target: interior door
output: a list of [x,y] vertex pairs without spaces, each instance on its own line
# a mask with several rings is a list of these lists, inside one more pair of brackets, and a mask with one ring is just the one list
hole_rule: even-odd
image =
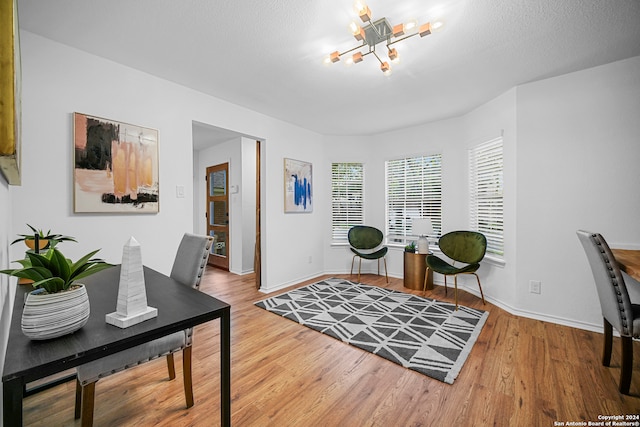
[[209,264],[229,271],[229,219],[228,174],[228,163],[216,165],[208,167],[206,176],[207,184],[207,233],[214,238],[209,257]]

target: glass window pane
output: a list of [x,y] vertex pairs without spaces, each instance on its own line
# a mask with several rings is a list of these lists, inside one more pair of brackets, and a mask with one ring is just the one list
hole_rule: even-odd
[[222,226],[228,225],[228,216],[227,205],[226,201],[215,201],[211,202],[209,207],[210,215],[209,221],[211,226],[215,225]]
[[227,257],[226,236],[226,232],[222,231],[211,231],[210,234],[214,239],[214,241],[211,247],[211,253],[216,255],[223,256]]
[[226,181],[226,173],[225,169],[220,171],[216,171],[211,173],[209,177],[209,181],[210,195],[211,197],[216,196],[223,196],[227,194]]

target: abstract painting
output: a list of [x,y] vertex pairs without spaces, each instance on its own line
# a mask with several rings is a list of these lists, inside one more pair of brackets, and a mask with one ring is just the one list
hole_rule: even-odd
[[74,213],[158,213],[159,209],[158,131],[143,127],[74,112]]
[[312,163],[290,159],[284,158],[284,205],[285,213],[302,212],[312,212],[313,205],[312,200]]

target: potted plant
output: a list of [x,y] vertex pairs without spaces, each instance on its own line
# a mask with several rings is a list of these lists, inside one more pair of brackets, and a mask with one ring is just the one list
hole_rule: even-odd
[[416,245],[414,241],[412,241],[407,245],[405,247],[405,252],[408,252],[415,253],[416,249]]
[[91,259],[99,250],[92,251],[74,262],[67,258],[56,248],[52,248],[43,254],[28,251],[26,259],[15,261],[21,264],[23,268],[0,270],[0,273],[32,280],[35,290],[27,294],[21,322],[23,332],[27,337],[38,340],[54,338],[76,331],[86,324],[90,313],[90,309],[88,297],[85,287],[78,280],[113,266],[100,259]]
[[[54,247],[59,243],[65,241],[71,241],[76,242],[75,238],[59,234],[52,234],[50,229],[45,233],[41,230],[39,230],[28,224],[27,225],[33,232],[33,234],[19,234],[20,237],[12,242],[11,245],[12,245],[23,240],[29,248],[38,252],[44,249],[49,249]],[[36,250],[36,242],[38,244]]]

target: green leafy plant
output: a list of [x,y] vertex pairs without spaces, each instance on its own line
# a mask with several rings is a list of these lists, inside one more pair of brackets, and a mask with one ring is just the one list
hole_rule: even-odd
[[43,253],[27,252],[27,258],[15,261],[21,264],[23,268],[0,270],[0,273],[33,280],[33,286],[36,288],[41,288],[45,290],[49,293],[56,293],[66,290],[76,281],[113,266],[100,259],[91,259],[100,249],[91,252],[74,262],[67,258],[56,248],[52,248]]
[[405,247],[405,252],[415,252],[416,250],[416,243],[413,241],[412,241],[407,245]]
[[49,249],[55,247],[59,243],[65,241],[71,241],[76,242],[75,238],[69,236],[58,234],[51,234],[51,230],[49,230],[45,233],[40,229],[38,229],[28,224],[26,225],[34,232],[31,234],[19,234],[20,237],[12,242],[11,245],[21,241],[35,240],[35,235],[38,235],[39,240],[45,240],[49,243],[42,249]]

